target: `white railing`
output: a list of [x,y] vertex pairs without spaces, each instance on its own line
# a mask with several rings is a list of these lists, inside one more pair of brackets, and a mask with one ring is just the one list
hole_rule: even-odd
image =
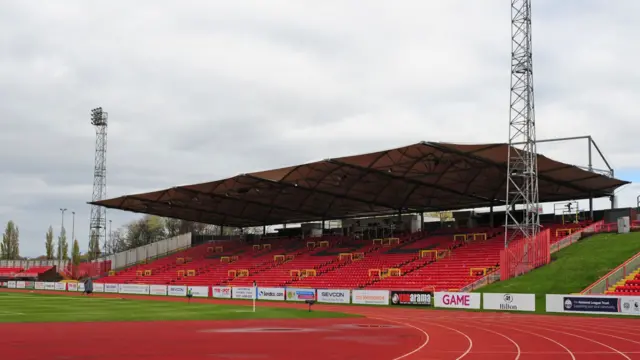
[[191,247],[191,233],[187,233],[139,247],[100,258],[98,261],[111,261],[111,269],[121,269],[150,259],[154,259],[181,250]]

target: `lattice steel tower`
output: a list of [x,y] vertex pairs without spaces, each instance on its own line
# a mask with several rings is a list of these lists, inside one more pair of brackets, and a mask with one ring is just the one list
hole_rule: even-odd
[[[95,156],[94,169],[94,179],[93,184],[92,203],[106,198],[106,177],[107,173],[106,166],[107,134],[108,114],[100,107],[95,109],[91,110],[91,124],[95,126],[96,134]],[[90,232],[89,234],[90,240],[93,233],[97,235],[98,241],[106,249],[106,208],[100,206],[92,205],[90,219]]]
[[[509,132],[509,144],[506,194],[505,247],[511,239],[536,235],[539,231],[539,212],[538,174],[536,140],[532,55],[531,14],[531,0],[511,0],[512,30],[510,111]],[[521,212],[516,208],[516,204],[524,206]],[[515,147],[516,142],[523,144],[519,149]]]

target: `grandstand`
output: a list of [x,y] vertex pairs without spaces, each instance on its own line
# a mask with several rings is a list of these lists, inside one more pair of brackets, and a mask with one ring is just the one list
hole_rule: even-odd
[[[249,286],[255,281],[265,287],[352,288],[391,289],[425,289],[441,291],[458,290],[498,269],[500,261],[500,253],[504,246],[502,231],[479,227],[468,229],[466,233],[445,232],[405,234],[392,243],[369,240],[354,240],[348,237],[337,237],[272,239],[260,245],[229,241],[216,244],[204,243],[155,261],[138,264],[100,279],[103,283],[134,283],[157,284]],[[552,243],[571,235],[562,230],[552,237]],[[571,224],[574,232],[589,223]],[[564,229],[567,225],[549,224],[550,229]],[[325,242],[322,247],[315,244]]]
[[[504,248],[504,231],[494,217],[494,207],[505,204],[504,181],[508,144],[461,145],[423,142],[405,147],[367,154],[327,160],[280,169],[240,175],[228,179],[99,201],[94,204],[111,208],[233,227],[262,226],[287,223],[322,222],[332,219],[369,219],[373,216],[397,217],[398,221],[375,225],[376,220],[366,221],[367,231],[357,229],[359,220],[342,229],[342,236],[329,235],[311,238],[295,237],[275,239],[262,238],[253,242],[235,241],[204,243],[153,261],[140,261],[99,280],[105,283],[125,283],[246,286],[256,282],[262,286],[288,287],[459,290],[505,268],[501,255]],[[569,201],[582,198],[610,196],[613,191],[627,182],[591,172],[538,155],[540,202]],[[467,224],[454,229],[424,230],[424,219],[421,214],[418,230],[402,221],[402,214],[489,207],[490,218],[487,224]],[[536,267],[549,261],[549,245],[571,243],[572,235],[593,224],[593,210],[589,209],[590,219],[545,223],[547,250]],[[382,231],[368,231],[372,225]]]
[[55,266],[32,266],[30,267],[21,265],[15,266],[11,266],[4,266],[0,267],[0,279],[36,279],[50,273],[55,273]]

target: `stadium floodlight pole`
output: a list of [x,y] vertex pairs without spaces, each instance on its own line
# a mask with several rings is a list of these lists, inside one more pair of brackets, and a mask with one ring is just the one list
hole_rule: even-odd
[[72,242],[72,244],[74,240],[75,242],[75,211],[72,211]]
[[[92,200],[93,203],[106,199],[106,192],[107,188],[106,181],[107,173],[106,164],[107,136],[108,114],[100,107],[91,110],[91,123],[95,128],[96,136],[94,160],[94,166]],[[106,208],[98,205],[91,205],[90,220],[90,232],[89,230],[90,241],[92,236],[97,237],[98,245],[98,250],[101,244],[106,245]]]
[[58,239],[58,272],[60,272],[62,267],[62,258],[61,237],[64,230],[64,213],[68,210],[65,208],[60,208],[61,214],[61,226],[60,235]]
[[[535,236],[539,230],[539,207],[538,176],[533,79],[531,18],[531,0],[511,0],[511,77],[508,164],[507,170],[506,193],[505,229],[505,248],[511,240],[519,238],[529,238]],[[524,205],[522,217],[517,213],[516,205]]]
[[113,250],[113,246],[112,229],[112,221],[110,218],[109,223],[109,236],[108,234],[109,246],[110,247],[109,251]]

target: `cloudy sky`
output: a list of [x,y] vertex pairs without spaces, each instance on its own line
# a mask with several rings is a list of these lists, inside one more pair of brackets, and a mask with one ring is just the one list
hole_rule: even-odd
[[[89,201],[91,197],[95,133],[89,122],[89,110],[102,105],[109,113],[108,148],[108,195],[113,196],[214,179],[306,161],[383,149],[424,140],[459,142],[503,142],[507,140],[510,49],[510,17],[509,0],[324,1],[186,1],[94,1],[90,0],[36,1],[0,0],[0,222],[16,221],[21,231],[21,254],[34,257],[44,252],[44,233],[50,224],[59,231],[61,206],[69,209],[65,220],[70,226],[72,210],[76,212],[75,232],[84,250],[88,241]],[[538,138],[592,134],[621,178],[640,182],[640,124],[636,103],[640,95],[640,21],[640,0],[535,0],[534,5],[534,58]],[[586,166],[586,142],[540,146],[540,152],[562,161]],[[619,206],[634,206],[640,187],[631,184],[619,192]],[[136,216],[111,210],[108,214],[115,228]],[[599,200],[597,207],[607,206],[607,200]]]

